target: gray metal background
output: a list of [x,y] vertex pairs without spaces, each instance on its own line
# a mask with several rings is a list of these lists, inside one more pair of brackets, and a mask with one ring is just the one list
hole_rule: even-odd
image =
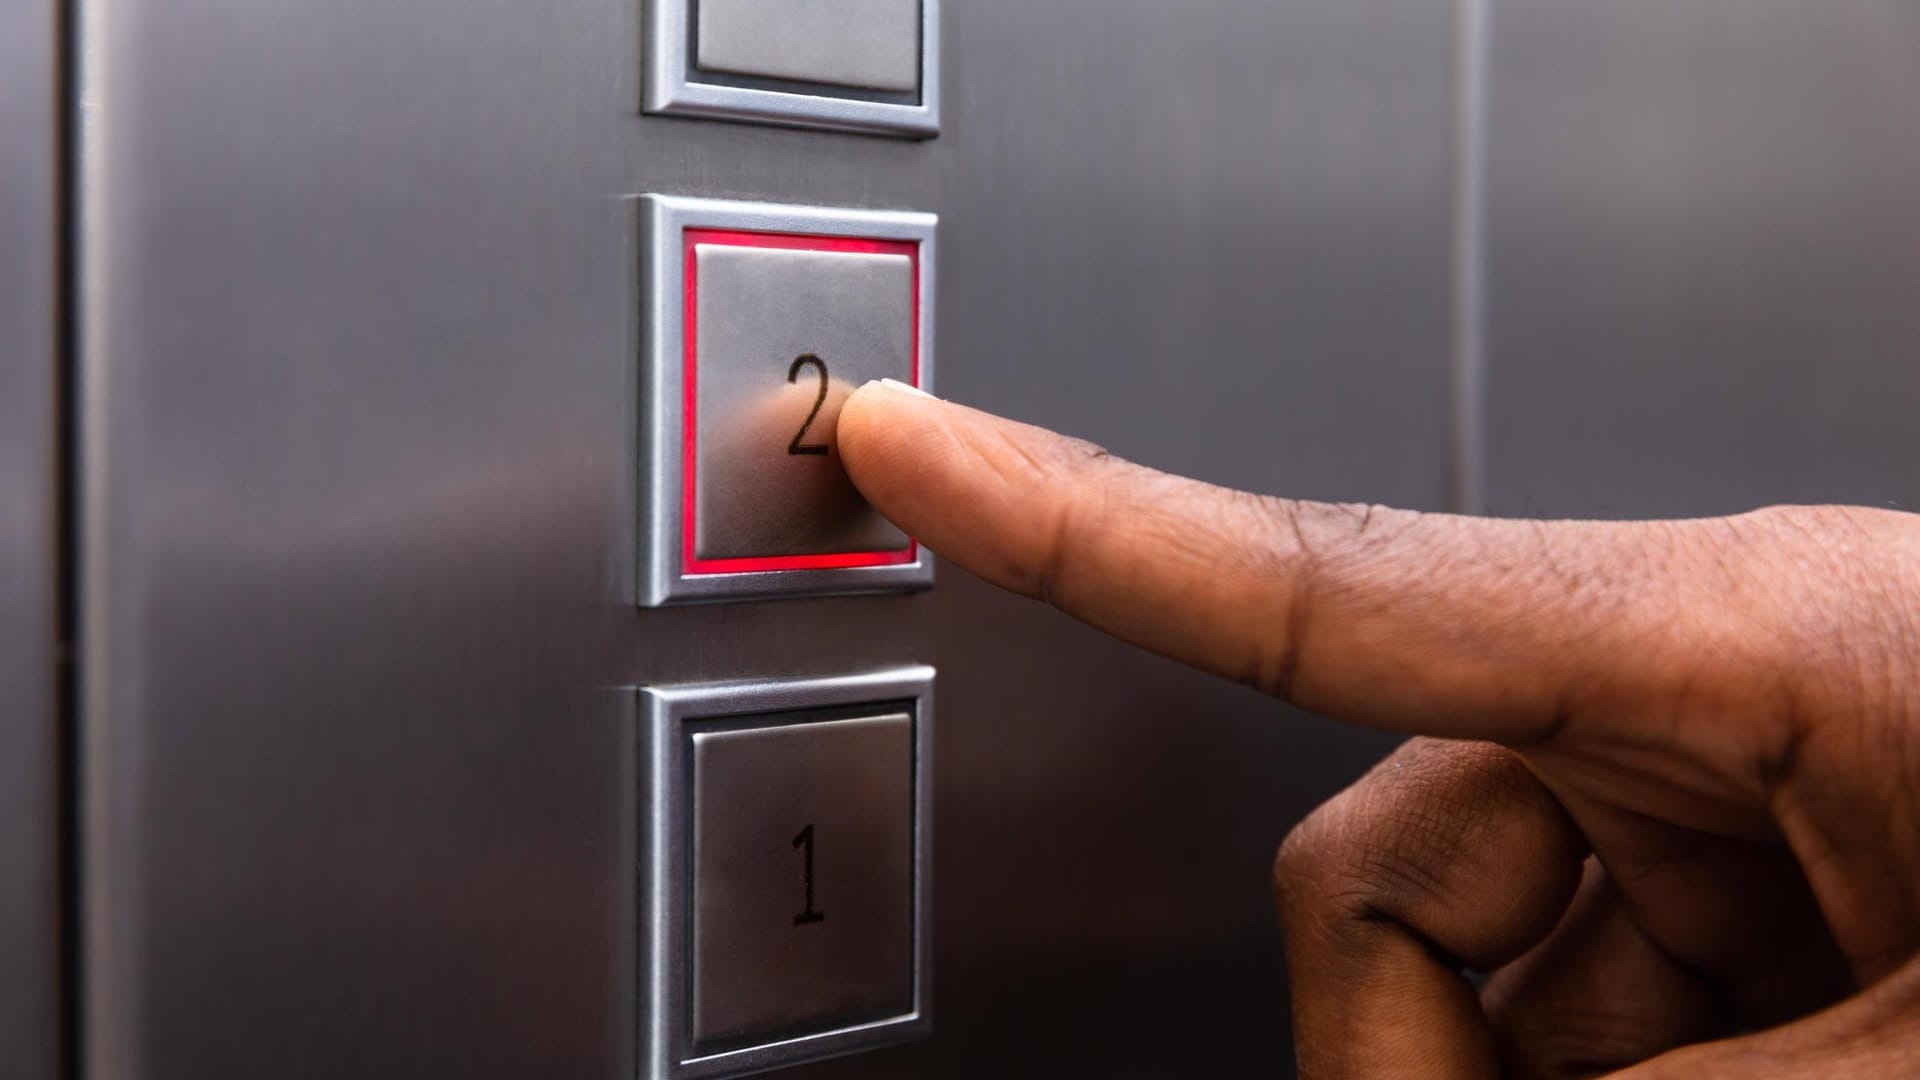
[[[1272,1075],[1289,1059],[1284,994],[1266,897],[1268,856],[1293,820],[1351,778],[1387,745],[1139,655],[949,570],[930,595],[640,612],[631,608],[633,350],[628,195],[647,191],[940,212],[942,394],[1088,437],[1149,463],[1256,490],[1437,508],[1446,498],[1453,243],[1451,13],[1421,0],[1066,0],[946,5],[944,134],[930,144],[639,116],[634,0],[173,0],[85,0],[83,266],[86,1047],[94,1077],[627,1076],[632,1070],[633,745],[616,688],[637,683],[839,673],[920,661],[939,667],[935,1040],[793,1076]],[[1486,491],[1501,511],[1681,512],[1793,497],[1880,500],[1910,496],[1915,378],[1916,17],[1907,4],[1817,0],[1543,0],[1494,7],[1484,200],[1489,348],[1457,359],[1489,377]]]
[[1673,516],[1738,510],[1769,502],[1857,502],[1920,509],[1920,124],[1920,6],[1904,0],[1609,0],[1605,3],[1498,0],[1490,56],[1488,170],[1488,499],[1493,510],[1512,515]]
[[13,0],[0,6],[0,1075],[23,1078],[53,1075],[59,1063],[59,744],[55,652],[58,569],[57,480],[58,177],[58,4],[51,0]]

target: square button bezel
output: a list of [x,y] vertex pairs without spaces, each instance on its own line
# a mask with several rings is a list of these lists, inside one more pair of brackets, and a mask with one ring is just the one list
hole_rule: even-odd
[[920,0],[920,72],[918,92],[910,94],[871,93],[834,85],[799,80],[738,78],[698,68],[694,58],[698,0],[646,0],[643,46],[645,70],[641,110],[650,113],[925,139],[940,133],[940,0]]
[[933,584],[933,558],[915,542],[903,554],[863,559],[767,558],[727,571],[690,557],[691,523],[688,408],[689,368],[697,362],[688,332],[690,235],[766,236],[770,247],[805,247],[810,239],[822,250],[845,250],[850,245],[915,251],[914,377],[921,388],[930,390],[934,376],[936,215],[912,212],[822,208],[647,194],[639,199],[640,418],[638,444],[640,536],[635,602],[646,607],[762,598],[916,591]]
[[[714,1080],[926,1038],[931,1029],[931,953],[929,909],[932,862],[931,825],[932,794],[933,668],[915,666],[852,676],[767,680],[641,688],[637,693],[639,748],[643,793],[639,803],[640,967],[638,978],[643,1079],[648,1080]],[[690,727],[713,722],[748,722],[761,715],[776,723],[806,723],[790,714],[868,706],[891,711],[907,707],[913,723],[913,1009],[902,1014],[713,1053],[700,1053],[692,1042],[688,1020],[691,962],[691,858]]]

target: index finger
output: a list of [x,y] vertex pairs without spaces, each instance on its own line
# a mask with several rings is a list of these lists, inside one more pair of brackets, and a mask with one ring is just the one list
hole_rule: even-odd
[[871,384],[850,397],[839,419],[838,444],[856,486],[879,510],[942,556],[1001,586],[1042,599],[1118,637],[1343,719],[1397,730],[1525,744],[1547,738],[1586,700],[1616,692],[1645,696],[1687,688],[1701,657],[1734,667],[1757,638],[1734,573],[1726,573],[1724,556],[1699,557],[1713,538],[1701,523],[1526,522],[1316,503],[1251,495],[1157,472],[1116,459],[1089,444],[886,384]]

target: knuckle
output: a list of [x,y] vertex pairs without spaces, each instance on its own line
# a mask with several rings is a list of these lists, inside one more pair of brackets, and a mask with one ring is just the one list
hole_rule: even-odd
[[1463,864],[1481,837],[1489,807],[1513,797],[1517,758],[1492,745],[1413,740],[1355,785],[1302,821],[1287,837],[1275,859],[1274,878],[1279,896],[1297,910],[1308,906],[1348,920],[1399,916],[1429,899],[1447,900],[1455,889],[1448,869]]
[[1291,829],[1276,852],[1272,869],[1275,891],[1283,906],[1296,907],[1312,894],[1314,884],[1323,879],[1322,869],[1339,846],[1337,799],[1323,805]]
[[1392,827],[1369,816],[1365,808],[1356,805],[1356,788],[1321,807],[1292,830],[1280,848],[1274,864],[1274,886],[1281,915],[1288,921],[1335,926],[1369,922],[1399,908],[1407,891],[1429,881],[1413,859],[1384,843]]
[[1361,781],[1304,821],[1283,845],[1274,870],[1279,910],[1287,938],[1322,942],[1322,949],[1351,958],[1368,956],[1381,942],[1403,939],[1409,931],[1442,954],[1479,967],[1498,966],[1549,932],[1579,882],[1585,842],[1517,755],[1491,744],[1416,739],[1409,742]]

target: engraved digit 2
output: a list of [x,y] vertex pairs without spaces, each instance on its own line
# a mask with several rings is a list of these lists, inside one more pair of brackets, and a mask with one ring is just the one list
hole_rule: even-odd
[[793,922],[796,927],[822,922],[825,916],[814,908],[814,824],[809,824],[794,838],[793,847],[803,849],[803,883],[805,904],[802,912],[794,916]]
[[829,377],[826,365],[818,356],[808,353],[795,358],[789,369],[788,380],[790,384],[796,383],[802,369],[809,366],[817,369],[819,383],[818,394],[812,408],[803,424],[787,448],[790,455],[825,456],[830,451],[825,443],[803,444],[802,440],[817,418],[827,396],[829,388]]

